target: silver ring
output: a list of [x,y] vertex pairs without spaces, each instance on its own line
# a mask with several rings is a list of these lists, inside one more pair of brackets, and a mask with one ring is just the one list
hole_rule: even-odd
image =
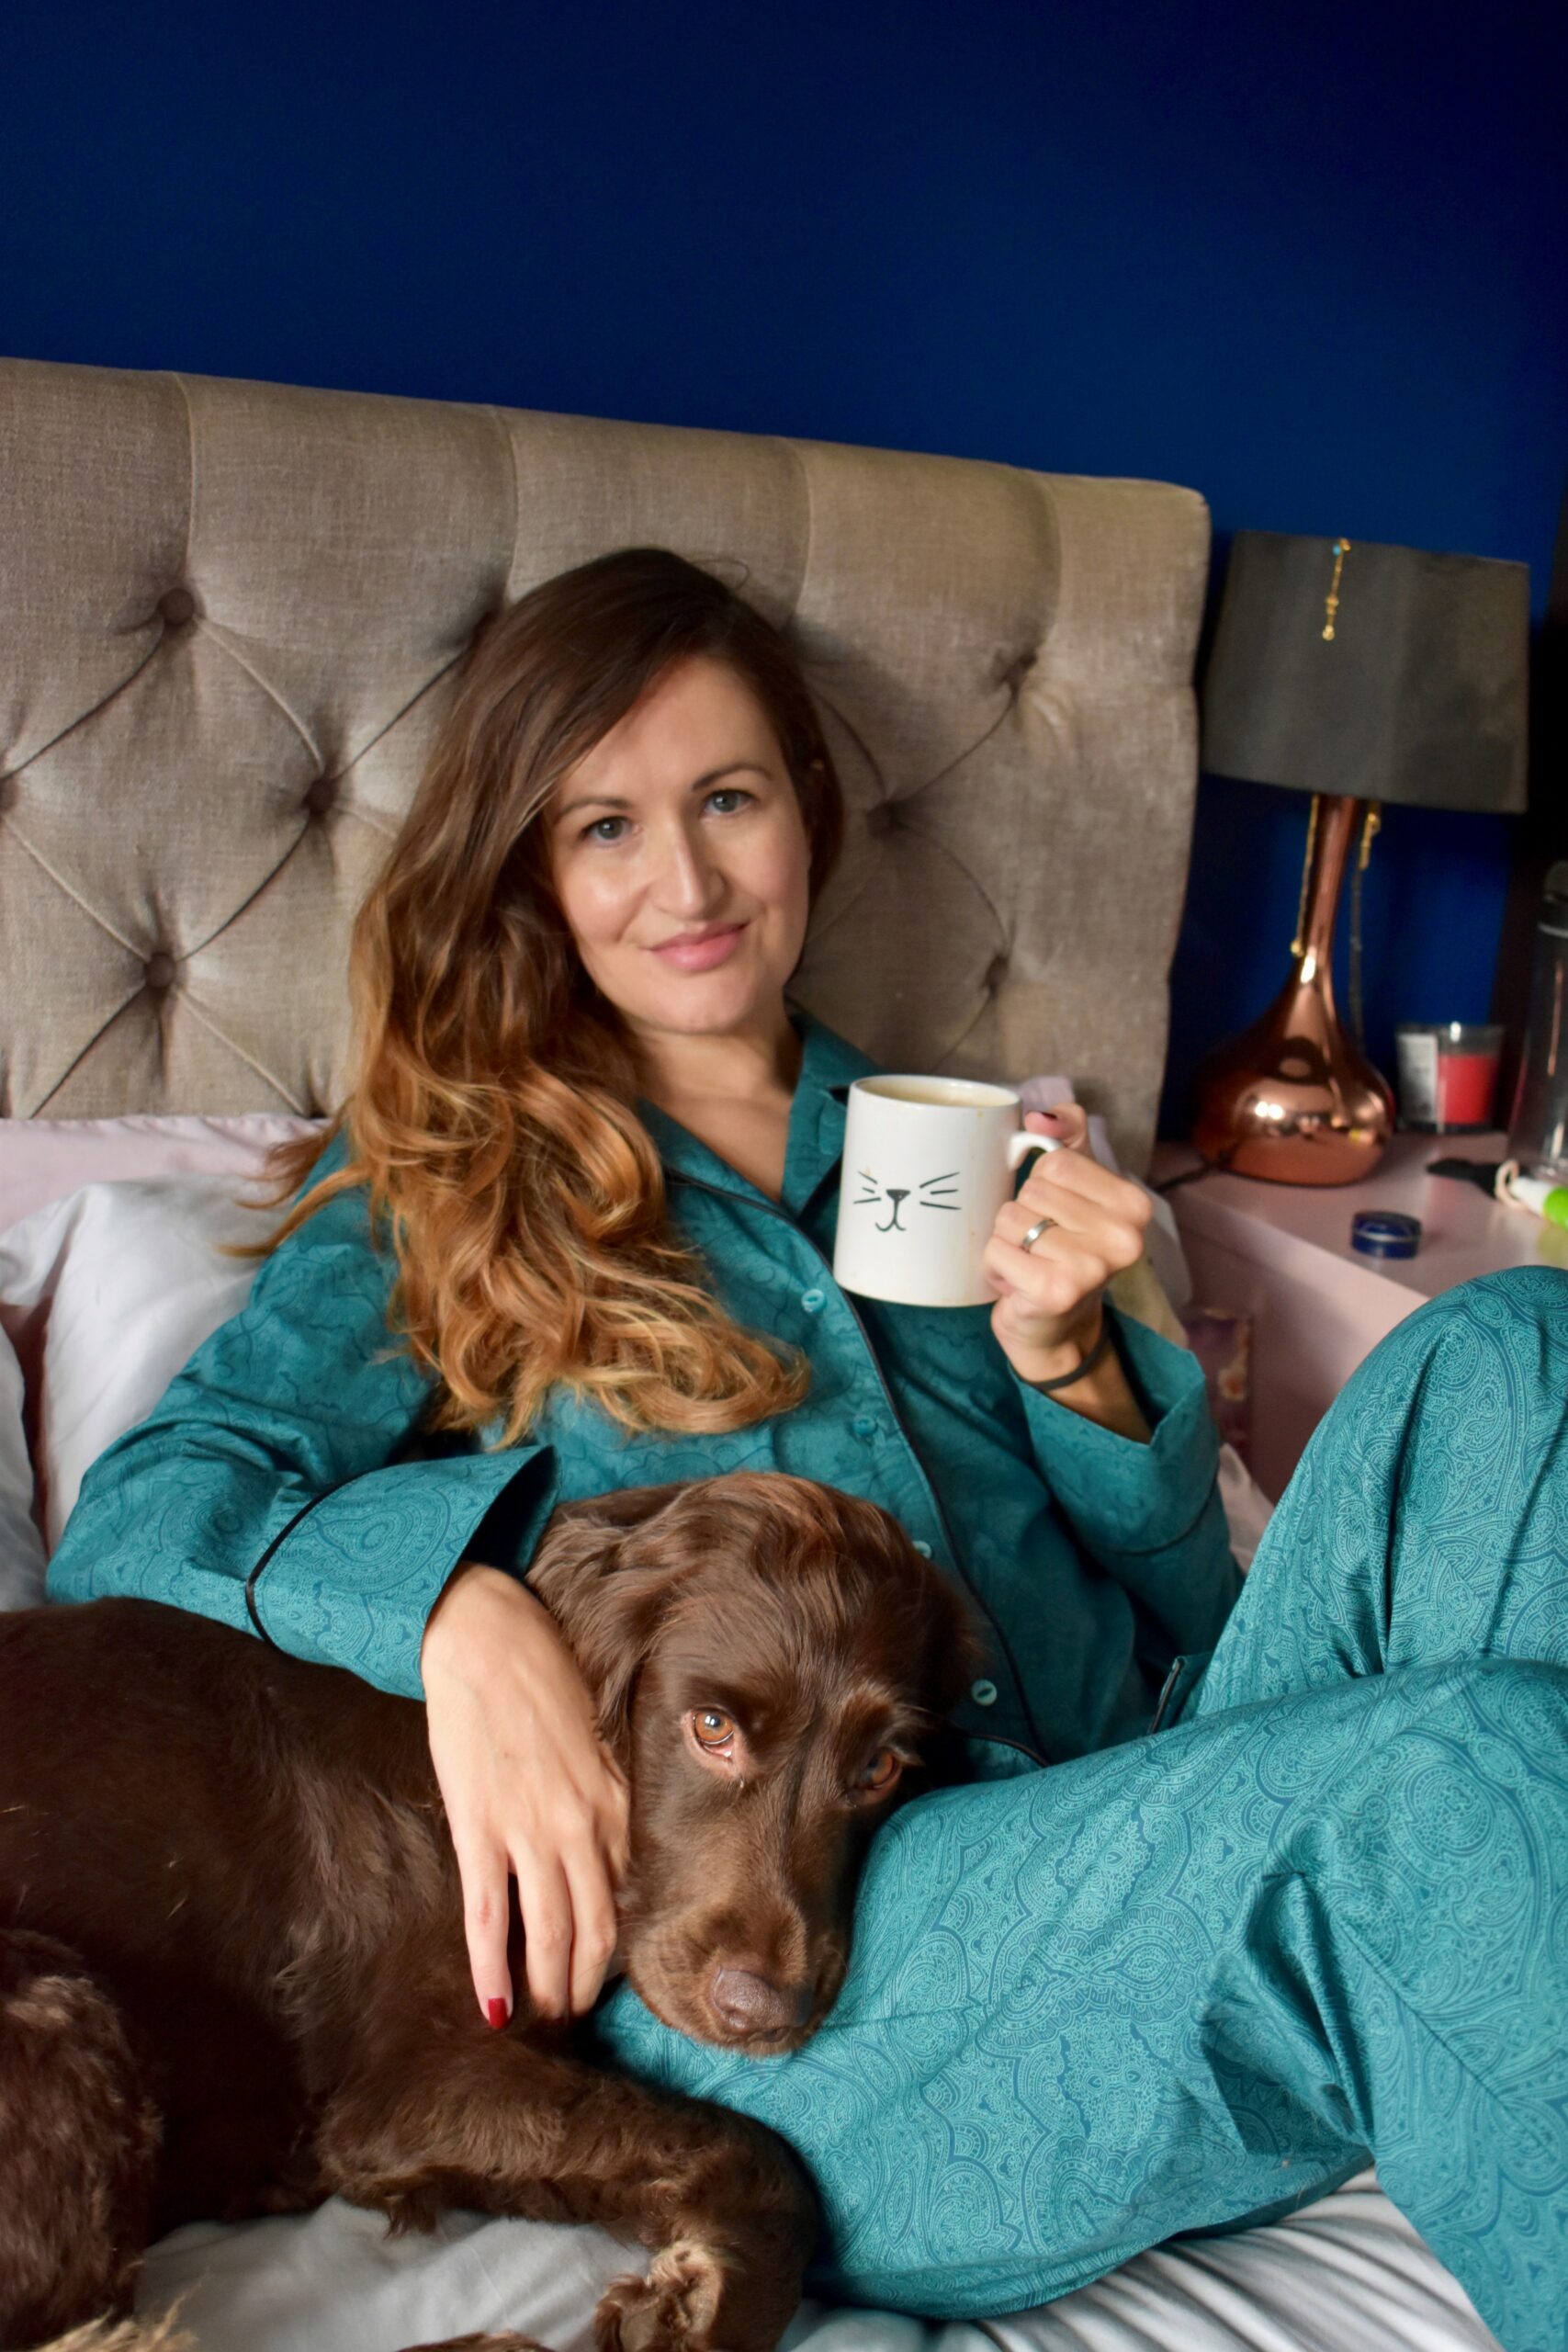
[[1057,1226],[1059,1221],[1048,1216],[1043,1216],[1034,1222],[1022,1236],[1019,1246],[1028,1251],[1043,1233]]

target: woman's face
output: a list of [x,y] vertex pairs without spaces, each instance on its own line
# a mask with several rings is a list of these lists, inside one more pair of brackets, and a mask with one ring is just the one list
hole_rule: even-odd
[[769,720],[747,686],[726,664],[693,656],[669,669],[615,728],[563,778],[546,810],[552,875],[560,905],[586,972],[635,1031],[694,1035],[775,1029],[783,1017],[783,991],[803,948],[808,910],[809,844],[795,790]]

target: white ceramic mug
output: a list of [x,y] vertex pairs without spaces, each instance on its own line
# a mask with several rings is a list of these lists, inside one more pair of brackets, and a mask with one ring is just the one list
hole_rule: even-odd
[[950,1307],[991,1303],[998,1295],[986,1280],[981,1259],[1003,1202],[1013,1196],[1016,1171],[1031,1151],[1061,1149],[1060,1142],[1025,1131],[1021,1097],[1006,1086],[944,1077],[878,1075],[853,1080],[847,1096],[847,1114],[833,1273],[846,1290],[894,1303]]

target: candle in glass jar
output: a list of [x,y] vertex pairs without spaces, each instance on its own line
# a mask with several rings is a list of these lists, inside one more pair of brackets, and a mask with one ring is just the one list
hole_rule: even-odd
[[1409,1130],[1484,1132],[1493,1125],[1495,1091],[1503,1035],[1500,1024],[1401,1023],[1396,1031],[1402,1125]]

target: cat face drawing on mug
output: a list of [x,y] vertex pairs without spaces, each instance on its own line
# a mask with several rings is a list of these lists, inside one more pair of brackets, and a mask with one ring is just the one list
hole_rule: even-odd
[[886,1205],[890,1212],[888,1221],[876,1227],[882,1232],[910,1229],[899,1224],[903,1204],[913,1197],[919,1208],[936,1210],[950,1214],[963,1213],[957,1186],[960,1171],[955,1169],[940,1175],[921,1179],[918,1186],[879,1186],[874,1174],[867,1168],[856,1170],[862,1189],[852,1205],[857,1207]]
[[895,1303],[938,1306],[989,1304],[995,1295],[985,1281],[980,1261],[1000,1207],[1014,1189],[1017,1170],[1031,1151],[1055,1147],[1023,1130],[1021,1099],[1010,1088],[965,1080],[902,1076],[859,1079],[849,1088],[834,1272],[843,1288]]

